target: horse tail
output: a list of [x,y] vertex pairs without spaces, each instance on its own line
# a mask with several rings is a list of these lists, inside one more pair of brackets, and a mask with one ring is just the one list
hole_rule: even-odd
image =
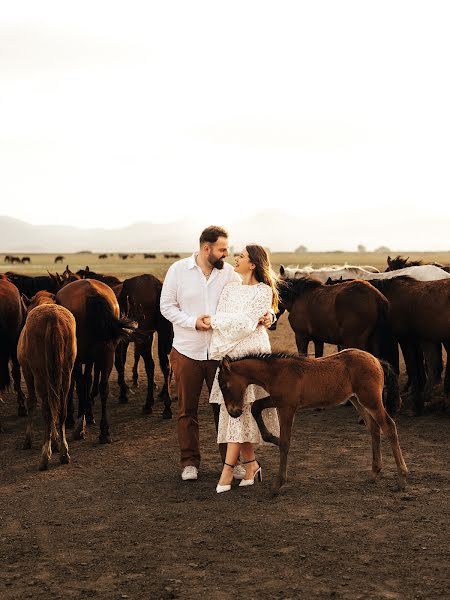
[[9,361],[11,353],[10,342],[10,333],[6,325],[3,321],[0,314],[0,392],[10,388],[11,381],[9,367]]
[[376,339],[378,342],[380,357],[390,363],[390,364],[397,374],[399,374],[399,362],[398,343],[393,334],[389,314],[390,309],[388,300],[380,293],[380,296],[378,304],[378,315],[375,327],[369,339],[370,348],[374,348],[374,343]]
[[92,337],[101,342],[117,342],[121,340],[129,340],[136,327],[134,322],[126,317],[119,318],[115,316],[111,305],[106,298],[98,294],[87,296],[86,303],[86,318],[89,331]]
[[44,345],[45,367],[46,371],[47,395],[48,407],[52,423],[55,424],[60,414],[61,408],[61,398],[63,379],[63,372],[65,360],[65,341],[61,334],[57,319],[53,316],[47,323],[46,328]]
[[379,359],[382,368],[384,373],[384,387],[383,400],[387,411],[390,416],[393,416],[401,407],[401,400],[398,381],[398,375],[392,367],[387,361]]
[[168,355],[172,348],[173,338],[174,336],[172,323],[165,318],[161,313],[158,305],[157,312],[157,317],[156,322],[158,338],[158,351],[160,359],[162,355]]

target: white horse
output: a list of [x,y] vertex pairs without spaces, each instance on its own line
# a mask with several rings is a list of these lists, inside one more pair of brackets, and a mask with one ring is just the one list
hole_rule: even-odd
[[284,268],[282,264],[280,267],[280,274],[288,279],[298,279],[306,276],[310,276],[325,283],[330,277],[334,280],[342,278],[343,280],[354,279],[370,280],[373,279],[389,279],[400,276],[408,276],[419,281],[432,281],[450,278],[450,274],[440,268],[433,265],[425,265],[408,267],[403,269],[381,273],[377,273],[369,272],[360,267],[346,266],[339,269],[325,267],[318,269],[312,269],[311,267],[297,268]]

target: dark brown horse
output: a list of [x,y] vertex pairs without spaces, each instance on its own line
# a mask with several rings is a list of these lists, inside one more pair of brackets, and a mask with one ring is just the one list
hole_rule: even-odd
[[384,272],[388,272],[398,270],[412,266],[431,265],[437,266],[447,272],[450,272],[450,266],[446,266],[440,263],[436,262],[426,262],[422,260],[410,260],[408,256],[407,258],[397,255],[395,258],[387,257],[387,267]]
[[[101,443],[110,442],[109,425],[107,415],[107,404],[109,388],[108,383],[114,360],[115,349],[120,340],[129,336],[134,329],[131,321],[120,317],[119,307],[115,294],[108,285],[98,281],[87,279],[72,282],[66,285],[56,294],[56,302],[71,311],[75,318],[77,330],[77,356],[73,373],[73,379],[76,383],[79,400],[79,423],[74,433],[76,437],[85,437],[85,418],[92,419],[90,400],[90,395],[93,367],[99,372],[99,389],[102,407],[102,413],[99,438]],[[85,365],[84,374],[81,368]]]
[[0,275],[0,393],[8,389],[11,383],[9,367],[9,360],[12,364],[12,373],[14,385],[14,389],[17,393],[18,411],[18,416],[25,416],[27,413],[25,406],[25,396],[21,390],[21,375],[19,363],[17,357],[17,345],[19,337],[25,318],[25,309],[19,291],[16,286],[2,275]]
[[[146,274],[125,280],[118,296],[121,311],[133,320],[137,321],[139,333],[134,337],[135,349],[135,360],[133,370],[133,380],[136,386],[138,377],[137,368],[139,357],[143,357],[147,378],[147,395],[143,409],[143,413],[151,413],[154,405],[154,374],[155,366],[152,354],[153,334],[158,333],[158,354],[160,367],[164,377],[164,383],[159,395],[164,403],[163,418],[172,418],[171,401],[169,390],[170,378],[170,371],[169,354],[172,348],[173,330],[171,323],[162,316],[159,307],[162,285],[161,281],[152,275]],[[116,351],[116,368],[118,372],[118,383],[120,387],[120,402],[128,402],[126,386],[124,374],[128,341],[122,341]]]
[[27,318],[18,343],[18,357],[28,389],[27,407],[28,411],[28,421],[25,438],[24,449],[32,448],[33,418],[38,396],[41,402],[44,425],[44,441],[39,469],[46,470],[52,453],[52,442],[56,443],[59,437],[60,462],[64,464],[70,461],[65,432],[65,423],[67,412],[67,399],[72,373],[77,351],[76,344],[76,327],[75,318],[69,310],[55,304],[55,296],[43,290],[29,301]]
[[[276,494],[287,479],[287,461],[295,412],[299,408],[311,408],[335,406],[350,400],[366,423],[372,439],[372,467],[371,478],[375,480],[382,468],[380,432],[388,436],[396,463],[398,487],[404,489],[408,472],[399,444],[395,423],[383,406],[383,390],[385,380],[387,389],[387,405],[392,410],[398,408],[400,402],[396,375],[387,363],[380,361],[367,352],[355,349],[349,349],[327,357],[318,359],[286,354],[249,355],[240,359],[224,358],[220,365],[219,382],[227,409],[232,418],[242,415],[244,392],[249,384],[261,385],[270,395],[253,403],[252,412],[264,440],[280,447],[280,467],[272,489]],[[261,415],[262,409],[276,407],[280,418],[280,439],[267,430]]]
[[[407,370],[413,385],[415,409],[419,415],[423,410],[424,397],[421,392],[422,384],[419,377],[422,370],[420,362],[421,356],[417,351],[417,341],[421,345],[427,357],[428,377],[425,392],[425,398],[430,396],[433,385],[439,378],[441,365],[440,352],[436,352],[436,345],[443,343],[448,354],[450,350],[450,280],[446,279],[434,281],[418,281],[405,276],[391,279],[370,281],[388,298],[390,305],[390,317],[393,333],[400,342],[404,356]],[[444,386],[446,396],[450,396],[450,371],[447,365]]]
[[392,336],[389,323],[389,304],[386,298],[367,281],[346,281],[334,286],[329,286],[309,277],[293,280],[285,280],[280,287],[280,306],[289,312],[289,322],[295,334],[298,352],[306,356],[309,341],[335,344],[347,348],[353,347],[367,350],[380,358],[387,360],[398,373],[398,355],[397,346]]
[[85,279],[94,279],[102,282],[112,287],[113,287],[121,283],[121,280],[114,276],[110,275],[105,275],[96,273],[90,270],[88,265],[87,267],[76,272],[76,273],[80,278]]
[[4,273],[9,280],[19,289],[20,293],[24,294],[30,298],[37,294],[38,291],[44,290],[52,293],[56,293],[60,287],[58,283],[57,276],[49,273],[48,275],[32,276],[11,272]]

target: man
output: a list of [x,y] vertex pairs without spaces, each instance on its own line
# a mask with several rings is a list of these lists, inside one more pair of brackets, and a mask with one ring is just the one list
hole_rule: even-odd
[[[205,317],[215,314],[220,296],[224,286],[233,281],[240,281],[239,275],[234,271],[233,267],[223,261],[228,255],[228,232],[221,227],[211,226],[203,231],[200,237],[200,249],[190,257],[176,262],[169,268],[164,281],[160,302],[161,314],[173,324],[174,330],[173,348],[170,357],[177,388],[179,407],[178,432],[183,480],[197,480],[200,461],[198,411],[199,399],[204,380],[210,392],[218,365],[218,361],[210,360],[208,353],[212,329],[202,321]],[[211,404],[217,430],[220,405]],[[268,327],[272,322],[272,316],[268,313],[261,318],[261,323]],[[245,470],[239,466],[235,468],[235,478],[242,478]],[[226,444],[219,444],[219,450],[224,461],[226,452]]]

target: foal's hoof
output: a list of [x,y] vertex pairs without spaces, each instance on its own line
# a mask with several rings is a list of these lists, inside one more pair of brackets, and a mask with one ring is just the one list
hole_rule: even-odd
[[142,413],[145,414],[152,414],[153,410],[152,406],[145,404],[142,409]]
[[18,416],[21,417],[27,416],[28,413],[26,407],[22,405],[19,405],[18,408]]
[[63,464],[69,464],[70,462],[70,456],[69,454],[65,454],[60,456],[60,463]]
[[166,420],[171,419],[172,419],[172,411],[169,409],[164,409],[163,413],[162,414],[162,419]]

